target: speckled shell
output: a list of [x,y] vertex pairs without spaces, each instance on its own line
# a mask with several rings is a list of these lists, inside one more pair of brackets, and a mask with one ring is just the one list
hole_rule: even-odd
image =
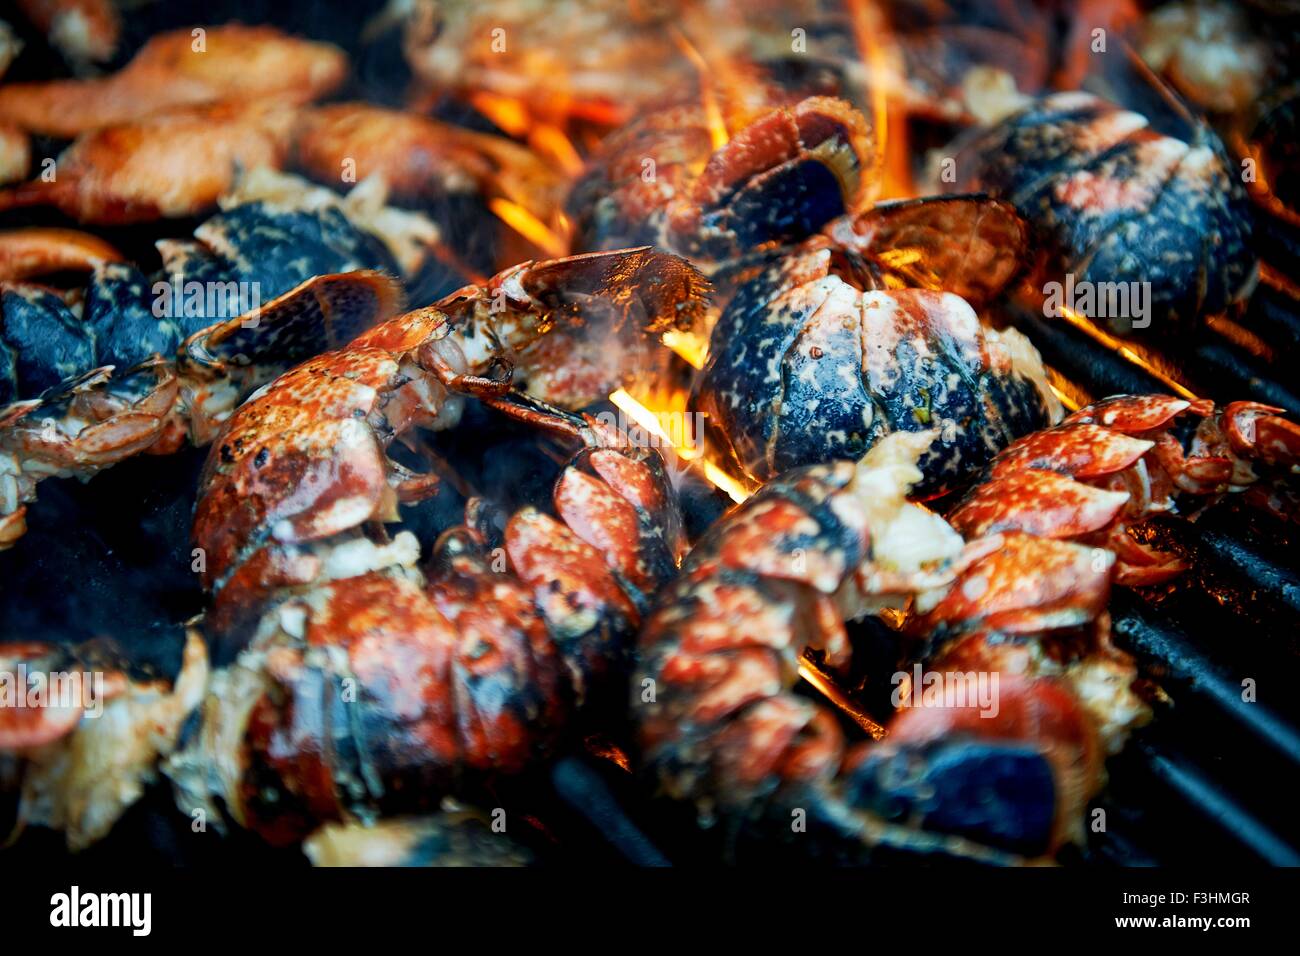
[[[0,404],[32,398],[64,381],[98,367],[112,365],[121,373],[157,353],[171,359],[185,338],[230,316],[227,310],[212,316],[203,308],[185,309],[184,283],[242,283],[263,307],[312,277],[368,269],[397,274],[397,266],[380,240],[354,227],[334,208],[311,212],[282,211],[258,202],[241,205],[208,220],[196,229],[197,242],[163,242],[164,269],[150,279],[130,264],[106,263],[96,267],[88,283],[80,316],[59,296],[35,286],[11,285],[0,292]],[[179,314],[174,300],[161,302],[153,287],[159,282],[170,282],[179,275],[181,298]],[[325,335],[310,351],[317,351],[331,344]],[[244,336],[254,352],[257,344],[255,334]]]
[[[1077,282],[1150,282],[1152,334],[1167,334],[1171,323],[1192,324],[1240,299],[1248,290],[1256,262],[1250,247],[1251,221],[1245,190],[1217,136],[1201,125],[1190,143],[1152,131],[1143,117],[1085,93],[1061,93],[1044,98],[984,132],[962,149],[957,159],[961,189],[980,189],[1013,202],[1033,225],[1038,242],[1050,253],[1047,280],[1061,281],[1070,272]],[[1132,332],[1129,317],[1097,318],[1117,333]]]
[[440,545],[438,558],[445,602],[439,607],[414,582],[375,572],[320,587],[289,606],[304,616],[300,639],[282,632],[235,667],[234,679],[252,683],[248,711],[240,714],[237,695],[210,696],[204,708],[242,730],[234,755],[238,774],[227,800],[238,822],[275,845],[296,842],[317,825],[359,814],[430,807],[468,771],[519,770],[545,743],[557,720],[560,662],[526,591],[508,577],[483,572],[487,559],[473,543],[449,538]]
[[[1208,399],[1190,401],[1165,394],[1114,396],[1081,408],[1056,426],[1021,438],[999,453],[979,480],[946,516],[951,525],[966,536],[1021,532],[1032,536],[1098,544],[1118,554],[1117,581],[1129,585],[1153,585],[1181,573],[1188,566],[1178,555],[1160,550],[1128,535],[1126,530],[1148,516],[1175,508],[1181,495],[1209,496],[1232,489],[1265,492],[1273,482],[1285,489],[1285,472],[1300,455],[1300,426],[1282,416],[1281,410],[1253,403],[1231,403],[1219,410]],[[1261,502],[1282,517],[1294,516],[1294,498],[1289,494],[1276,503]]]
[[933,495],[976,473],[1008,442],[1048,423],[1049,412],[1037,385],[1013,370],[999,351],[991,350],[974,310],[956,295],[917,289],[863,292],[859,279],[837,272],[832,248],[812,242],[801,251],[784,257],[739,290],[712,333],[709,362],[695,388],[692,407],[706,414],[706,427],[746,474],[761,481],[794,466],[839,459],[858,459],[890,431],[940,428],[940,436],[920,464],[926,479],[916,493]]
[[[477,525],[490,513],[476,503],[467,512],[468,523],[442,533],[425,568],[423,586],[411,569],[388,568],[333,580],[313,580],[321,568],[295,548],[273,544],[259,551],[216,541],[222,534],[203,519],[212,512],[202,501],[196,531],[214,544],[213,556],[235,552],[247,558],[221,595],[258,603],[258,634],[221,679],[249,694],[214,693],[204,707],[208,752],[197,757],[200,767],[216,761],[237,771],[224,796],[238,822],[274,844],[294,843],[319,823],[436,806],[444,794],[464,791],[489,775],[517,773],[549,750],[568,726],[574,707],[620,692],[643,602],[631,579],[652,594],[676,566],[658,560],[680,518],[667,483],[629,458],[620,466],[593,464],[585,453],[579,463],[611,476],[611,484],[577,490],[565,483],[587,472],[569,468],[555,490],[555,507],[573,527],[530,507],[513,514],[500,532],[500,552]],[[306,515],[278,520],[299,523],[296,533],[282,527],[273,537],[284,542],[328,534],[332,511],[349,496],[379,495],[348,480],[346,462],[335,475],[305,476],[302,489],[288,483],[283,490],[320,503],[310,527]],[[259,486],[240,485],[252,497],[277,498],[273,480]],[[366,472],[357,448],[333,448]],[[218,489],[238,479],[237,472],[213,472]],[[235,538],[251,530],[244,521],[235,521]],[[666,520],[651,532],[656,514]],[[346,532],[347,518],[332,525]]]
[[[482,371],[505,342],[522,341],[535,301],[527,290],[556,268],[571,279],[537,291],[555,299],[622,303],[649,323],[675,310],[678,285],[653,268],[649,288],[639,290],[644,256],[634,252],[510,270],[493,280],[521,311],[481,326],[480,286],[379,324],[342,349],[312,358],[266,385],[233,414],[216,440],[201,479],[193,535],[207,558],[203,581],[215,597],[205,624],[224,669],[219,678],[248,692],[210,694],[199,739],[177,763],[178,778],[219,765],[236,771],[217,788],[238,821],[274,843],[294,842],[319,823],[434,806],[448,792],[463,792],[486,774],[516,773],[549,749],[578,705],[601,707],[623,692],[633,637],[652,596],[675,571],[685,546],[680,513],[662,461],[653,450],[628,448],[596,422],[524,402],[527,418],[585,440],[553,488],[554,516],[529,506],[497,525],[489,504],[475,500],[462,524],[441,534],[426,565],[417,568],[419,546],[409,531],[388,538],[381,525],[398,520],[399,486],[419,495],[423,476],[411,475],[384,454],[391,441],[416,425],[444,426],[457,420],[460,401],[426,365],[455,358],[455,371]],[[339,687],[351,677],[359,707],[345,707]]]
[[[826,781],[833,775],[843,749],[843,735],[826,710],[779,689],[793,683],[803,648],[820,641],[822,627],[843,634],[838,618],[824,599],[869,553],[869,530],[855,509],[836,507],[839,494],[854,474],[849,462],[795,470],[774,480],[711,528],[685,560],[680,576],[662,592],[642,633],[632,712],[637,717],[647,765],[676,796],[713,795],[722,805],[744,805],[787,778]],[[656,702],[649,706],[639,697],[646,676],[656,683]]]
[[[887,749],[864,744],[845,754],[845,737],[830,709],[791,692],[806,648],[817,648],[832,669],[846,660],[849,644],[834,597],[873,554],[872,529],[852,486],[855,465],[837,462],[797,469],[778,476],[713,526],[683,563],[681,576],[662,592],[641,634],[631,711],[638,723],[645,765],[669,796],[693,799],[711,815],[718,812],[737,835],[752,827],[770,841],[788,829],[791,807],[804,808],[821,831],[800,838],[803,854],[818,855],[826,838],[855,848],[845,855],[863,863],[881,845],[925,853],[938,851],[947,834],[958,834],[1021,852],[1043,852],[1060,840],[1062,819],[1076,825],[1083,798],[1096,791],[1098,760],[1065,798],[1056,766],[1062,748],[1078,748],[1096,756],[1095,736],[1077,700],[1064,688],[1029,713],[1009,705],[1000,720],[979,719],[973,711],[951,719],[967,732],[941,752],[912,748],[903,776],[878,766]],[[976,554],[924,623],[924,635],[960,635],[994,623],[1016,633],[1089,623],[1103,612],[1109,591],[1109,565],[1092,572],[1092,549],[1062,542],[1037,540],[1021,535]],[[989,800],[989,788],[1005,788],[998,806],[1033,820],[1027,828],[1001,822]],[[905,716],[894,719],[904,749],[930,737]],[[970,854],[975,848],[947,846],[947,852]],[[941,779],[912,785],[930,771]],[[924,822],[943,832],[924,833],[916,828]],[[896,812],[910,801],[916,817]],[[866,825],[863,810],[877,815]]]
[[68,378],[74,377],[94,367],[93,341],[61,297],[51,291],[32,286],[12,286],[0,290],[0,402],[7,403],[37,396]]

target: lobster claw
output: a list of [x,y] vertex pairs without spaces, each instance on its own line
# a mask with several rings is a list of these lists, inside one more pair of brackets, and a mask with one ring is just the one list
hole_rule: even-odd
[[1136,462],[1153,447],[1153,442],[1136,438],[1086,422],[1070,422],[1054,428],[1032,434],[1012,444],[999,455],[991,471],[992,477],[997,478],[1031,469],[1057,472],[1074,478],[1085,479],[1097,478],[1123,471]]
[[687,547],[685,534],[661,458],[652,453],[639,460],[625,451],[609,448],[591,448],[582,450],[563,471],[554,488],[553,499],[557,514],[576,535],[600,551],[607,562],[629,586],[644,613],[652,596],[674,576]]
[[1097,425],[1130,435],[1141,434],[1165,427],[1178,415],[1190,410],[1199,415],[1209,414],[1214,409],[1211,402],[1207,408],[1205,402],[1199,401],[1195,403],[1163,394],[1121,395],[1105,399],[1084,407],[1064,419],[1062,424],[1080,423]]
[[1292,471],[1300,470],[1300,425],[1282,417],[1284,409],[1253,402],[1235,402],[1226,406],[1223,411],[1224,430],[1234,452],[1244,458],[1258,460],[1270,465],[1288,468]]
[[487,338],[507,344],[522,388],[530,395],[571,409],[601,401],[612,390],[653,372],[670,357],[657,343],[658,334],[672,328],[688,329],[702,323],[711,287],[699,271],[681,257],[644,247],[611,252],[591,253],[537,263],[525,263],[494,277],[486,287],[469,287],[439,304],[460,328],[476,322],[492,326]]
[[691,328],[702,317],[710,290],[709,282],[683,257],[656,251],[649,246],[618,251],[590,253],[522,265],[493,281],[493,285],[523,306],[570,313],[583,320],[593,317],[587,313],[612,305],[620,315],[619,326],[630,324],[637,332],[656,333],[672,328]]
[[1121,515],[1130,497],[1129,492],[1100,489],[1049,471],[1026,471],[1003,475],[978,486],[948,517],[949,523],[966,537],[976,537],[1008,531],[1021,531],[1038,537],[1071,539],[1107,528]]

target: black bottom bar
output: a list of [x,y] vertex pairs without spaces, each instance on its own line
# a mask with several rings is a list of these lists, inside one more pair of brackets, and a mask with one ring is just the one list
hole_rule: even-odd
[[[6,946],[40,935],[65,936],[78,930],[51,926],[51,916],[61,904],[66,913],[74,884],[84,911],[88,894],[148,892],[151,938],[212,941],[218,932],[257,943],[258,949],[269,950],[281,939],[292,939],[296,952],[316,938],[336,946],[351,935],[377,946],[417,933],[431,946],[488,944],[498,950],[512,932],[536,946],[549,939],[622,946],[635,938],[672,946],[722,942],[733,952],[751,936],[772,949],[771,933],[784,929],[822,951],[831,946],[913,936],[921,946],[955,937],[1000,947],[1010,933],[1022,940],[1060,940],[1060,933],[1154,938],[1195,933],[1222,943],[1252,932],[1286,933],[1294,927],[1297,870],[1095,870],[959,871],[939,869],[875,870],[568,870],[559,874],[534,871],[309,871],[289,880],[256,871],[82,872],[69,869],[25,874],[6,889],[4,910]],[[120,926],[80,930],[130,942],[134,930]]]

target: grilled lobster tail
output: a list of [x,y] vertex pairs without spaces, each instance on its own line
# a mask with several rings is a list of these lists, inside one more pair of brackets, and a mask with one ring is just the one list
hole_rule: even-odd
[[[195,514],[195,539],[208,556],[204,581],[214,594],[208,627],[227,666],[214,676],[197,733],[167,767],[186,811],[223,804],[235,822],[278,844],[297,841],[317,825],[426,808],[447,793],[468,793],[490,775],[516,773],[549,751],[577,706],[625,674],[628,646],[650,594],[674,571],[684,546],[676,502],[656,452],[628,447],[598,423],[507,394],[510,366],[552,323],[617,312],[652,331],[665,319],[662,308],[690,306],[698,277],[671,257],[634,250],[516,268],[430,308],[388,321],[341,349],[301,365],[261,391],[234,415],[212,449]],[[399,520],[398,504],[416,502],[436,489],[436,478],[411,471],[386,456],[388,443],[415,427],[444,428],[456,423],[468,392],[521,419],[579,439],[582,448],[555,485],[552,514],[526,507],[499,524],[485,502],[471,502],[465,523],[442,533],[423,567],[418,542],[409,530],[389,537],[382,525]],[[639,296],[632,286],[650,272],[655,286]],[[539,281],[572,278],[567,290]]]

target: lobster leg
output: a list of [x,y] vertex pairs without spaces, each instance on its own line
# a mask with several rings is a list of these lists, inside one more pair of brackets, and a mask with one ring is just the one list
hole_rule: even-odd
[[[1192,402],[1161,395],[1113,397],[1078,410],[1058,426],[1027,436],[1009,446],[994,459],[984,480],[971,489],[947,517],[966,536],[1013,530],[1038,536],[1096,544],[1118,555],[1117,582],[1133,587],[1163,583],[1187,568],[1178,557],[1143,544],[1128,532],[1150,515],[1174,509],[1183,500],[1245,490],[1264,499],[1265,506],[1294,517],[1294,494],[1275,495],[1265,490],[1271,478],[1275,491],[1300,460],[1300,426],[1280,416],[1282,410],[1256,403],[1232,403],[1217,411],[1209,401]],[[1183,414],[1200,419],[1189,438],[1181,438],[1172,430]]]
[[[0,510],[5,516],[35,497],[36,483],[48,476],[88,476],[143,451],[173,452],[188,434],[195,443],[205,443],[244,396],[292,363],[351,337],[397,307],[401,295],[394,281],[377,273],[362,271],[312,278],[252,313],[225,320],[188,337],[173,363],[157,357],[115,376],[111,367],[92,370],[50,389],[34,404],[20,406],[0,424]],[[19,518],[0,537],[0,545],[11,547],[22,531]]]

